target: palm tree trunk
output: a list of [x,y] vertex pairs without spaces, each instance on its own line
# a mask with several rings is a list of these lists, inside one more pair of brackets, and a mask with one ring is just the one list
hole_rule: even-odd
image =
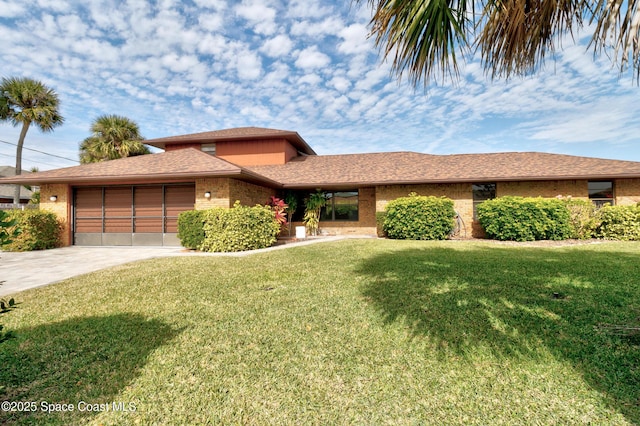
[[[28,130],[31,123],[30,121],[24,121],[20,134],[17,146],[16,157],[16,161],[15,172],[16,176],[20,175],[22,166],[22,150],[25,138]],[[16,183],[15,187],[13,204],[20,204],[20,199],[21,185]]]

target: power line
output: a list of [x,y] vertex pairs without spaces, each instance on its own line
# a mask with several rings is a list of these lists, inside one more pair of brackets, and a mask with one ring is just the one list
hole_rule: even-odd
[[[36,152],[42,154],[67,160],[79,163],[79,160],[69,158],[57,155],[34,149],[26,147],[23,147],[23,149]],[[1,143],[4,143],[10,145],[17,146],[17,144],[2,140],[0,140]]]
[[[60,167],[60,165],[58,164],[53,164],[37,160],[33,160],[29,158],[23,158],[24,161],[37,163],[53,167]],[[1,156],[7,157],[15,159],[15,154],[13,155],[6,154],[2,153],[0,153],[0,157]]]

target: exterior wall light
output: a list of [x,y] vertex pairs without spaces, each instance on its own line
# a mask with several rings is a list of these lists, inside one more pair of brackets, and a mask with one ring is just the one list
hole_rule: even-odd
[[56,196],[58,195],[53,195],[49,197],[50,201],[55,202],[56,202],[58,197]]
[[210,199],[211,197],[211,192],[208,191],[204,193],[204,196],[206,199]]

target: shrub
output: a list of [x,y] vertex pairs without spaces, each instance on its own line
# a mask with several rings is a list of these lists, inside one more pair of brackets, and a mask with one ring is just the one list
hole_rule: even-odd
[[2,246],[2,249],[8,251],[27,251],[49,249],[61,246],[61,241],[62,225],[59,221],[54,213],[40,210],[13,210],[8,213],[9,220],[15,220],[15,225],[9,228],[10,233],[19,228],[19,234],[13,237],[11,243]]
[[386,212],[376,212],[376,226],[377,236],[383,238],[388,236],[384,230],[384,222],[386,218]]
[[478,205],[477,210],[478,219],[489,238],[501,240],[529,241],[538,240],[560,240],[569,238],[572,232],[569,211],[561,200],[556,199],[530,198],[507,196],[486,201]]
[[608,206],[601,208],[598,212],[598,216],[600,223],[595,234],[600,238],[619,240],[624,240],[635,241],[640,240],[640,207],[636,205],[622,206]]
[[570,238],[579,239],[589,239],[594,237],[599,223],[596,206],[590,201],[586,200],[580,200],[564,199],[565,206],[569,210],[571,231]]
[[14,225],[16,224],[16,220],[9,217],[8,213],[0,209],[0,248],[5,245],[10,243],[17,235],[20,231]]
[[209,252],[233,252],[258,249],[268,247],[275,243],[281,225],[276,221],[273,211],[267,206],[257,205],[253,207],[241,206],[237,201],[232,209],[221,208],[206,210],[204,227],[205,237],[200,249]]
[[205,236],[204,228],[205,216],[205,210],[192,210],[190,211],[185,211],[179,214],[177,223],[178,229],[178,237],[180,240],[182,246],[191,249],[198,249],[203,243]]
[[398,239],[427,240],[440,240],[448,238],[455,225],[455,213],[453,201],[444,197],[420,196],[413,193],[406,197],[402,197],[388,203],[385,209],[386,216],[383,227],[389,238]]

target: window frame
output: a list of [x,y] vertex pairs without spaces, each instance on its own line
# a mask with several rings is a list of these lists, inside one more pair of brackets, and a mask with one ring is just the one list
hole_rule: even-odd
[[[353,190],[323,191],[324,196],[330,206],[326,205],[321,209],[320,221],[329,222],[358,222],[360,210],[359,201],[359,189]],[[336,218],[336,205],[340,204],[350,206],[355,206],[355,218]],[[347,199],[355,196],[355,203],[336,203],[336,200],[343,199]],[[353,194],[349,197],[340,197],[335,195],[338,194]],[[329,210],[331,215],[327,218]]]
[[[600,208],[606,205],[615,205],[615,185],[613,180],[589,180],[588,183],[588,195],[589,199],[596,207]],[[602,184],[607,182],[610,186],[603,188],[592,188],[591,185],[594,184]],[[598,195],[610,189],[610,196],[606,197],[597,197],[594,195]],[[597,192],[592,192],[593,191],[599,191]]]
[[[477,206],[482,203],[489,200],[497,198],[497,186],[496,182],[486,182],[482,183],[471,183],[472,189],[473,217],[473,220],[477,220]],[[492,194],[486,197],[478,197],[480,191],[487,192],[492,192]],[[492,190],[487,191],[486,189],[481,190],[475,188],[482,186],[482,187],[493,186]]]

